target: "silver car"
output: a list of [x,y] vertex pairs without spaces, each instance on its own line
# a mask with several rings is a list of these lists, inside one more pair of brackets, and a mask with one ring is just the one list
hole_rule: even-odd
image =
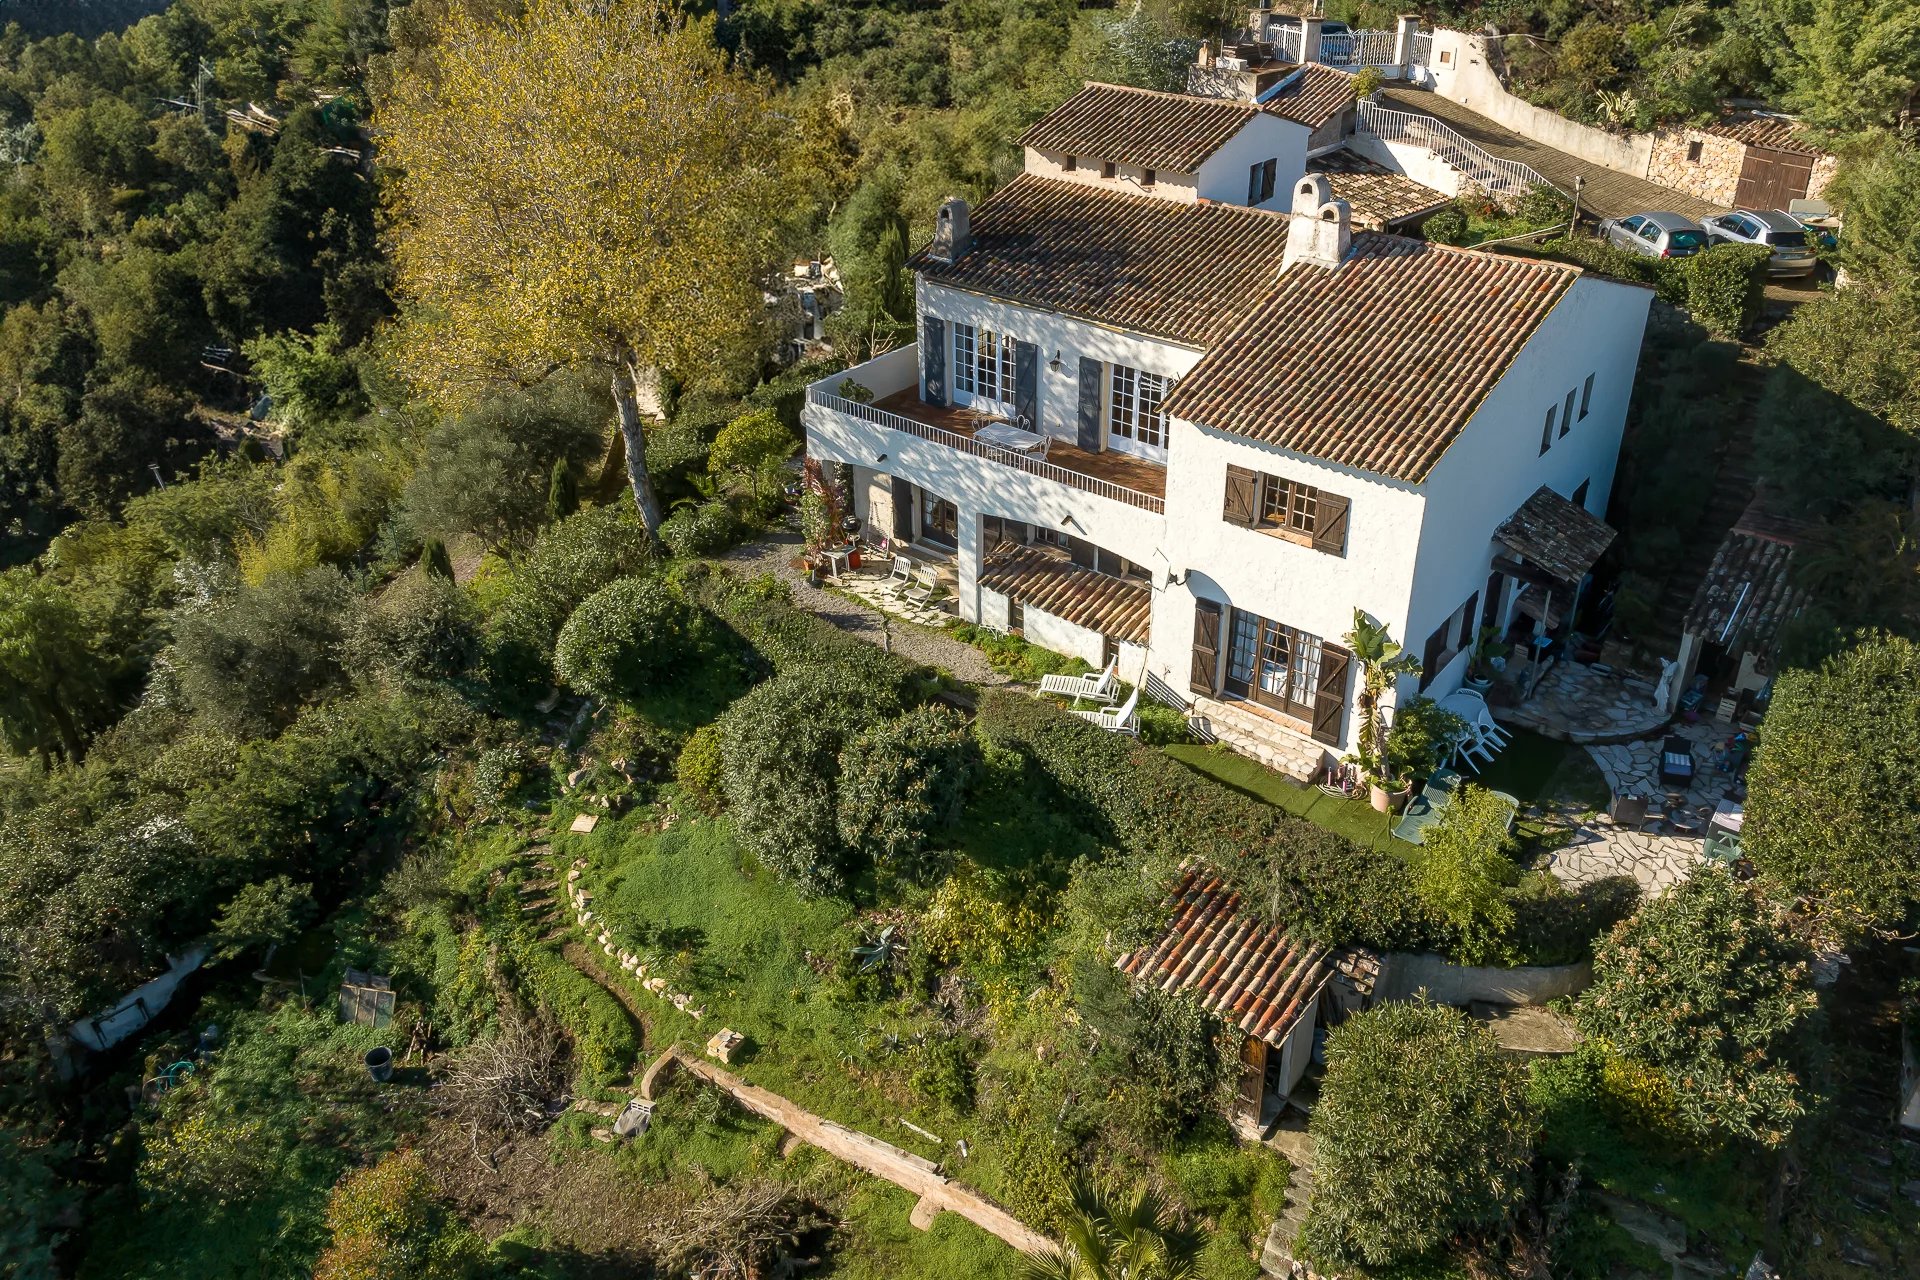
[[1814,270],[1818,263],[1817,255],[1802,223],[1787,212],[1775,210],[1767,211],[1736,210],[1731,213],[1707,217],[1703,224],[1712,243],[1740,244],[1764,246],[1771,251],[1767,273],[1780,276],[1802,275]]
[[1660,258],[1684,258],[1699,252],[1708,245],[1708,234],[1699,224],[1675,212],[1649,212],[1618,219],[1606,219],[1601,225],[1601,234],[1610,244],[1646,256]]

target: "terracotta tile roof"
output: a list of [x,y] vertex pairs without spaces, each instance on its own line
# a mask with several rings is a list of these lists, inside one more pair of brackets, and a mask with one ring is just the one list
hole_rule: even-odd
[[1361,233],[1337,270],[1301,262],[1286,272],[1270,296],[1242,320],[1179,382],[1164,406],[1170,415],[1323,460],[1415,483],[1423,480],[1579,273],[1577,267],[1454,248],[1377,233]]
[[950,265],[919,253],[908,265],[936,283],[1201,347],[1227,330],[1251,302],[1264,294],[1280,270],[1289,219],[1284,215],[1228,205],[1193,205],[1021,174],[971,212],[971,249]]
[[1616,538],[1616,530],[1578,505],[1543,485],[1495,530],[1495,539],[1563,583],[1578,583]]
[[1452,196],[1425,186],[1343,147],[1315,157],[1311,163],[1314,171],[1326,174],[1334,197],[1349,202],[1355,227],[1385,231],[1398,222],[1428,213],[1451,203]]
[[1799,121],[1781,116],[1734,112],[1705,127],[1706,132],[1749,145],[1775,149],[1811,156],[1822,155],[1822,151],[1810,142],[1806,131]]
[[1299,1018],[1308,1011],[1334,970],[1326,946],[1292,938],[1283,930],[1237,913],[1241,897],[1208,869],[1190,865],[1169,899],[1174,914],[1164,934],[1155,942],[1123,956],[1117,963],[1122,972],[1167,992],[1190,992],[1205,1008],[1253,1038],[1278,1047]]
[[1038,150],[1128,163],[1152,169],[1191,174],[1209,156],[1242,130],[1260,110],[1251,103],[1093,82],[1026,130],[1017,142]]
[[1747,533],[1735,528],[1723,540],[1689,608],[1683,628],[1733,653],[1769,649],[1782,624],[1799,614],[1807,603],[1807,594],[1792,582],[1791,569],[1794,545]]
[[1319,64],[1306,64],[1298,78],[1286,83],[1276,94],[1260,105],[1263,110],[1315,130],[1354,103],[1353,77],[1339,70]]
[[1003,542],[985,557],[978,585],[1033,608],[1115,639],[1144,645],[1148,641],[1152,591],[1146,583],[1131,581],[1075,564],[1064,555],[1042,548]]

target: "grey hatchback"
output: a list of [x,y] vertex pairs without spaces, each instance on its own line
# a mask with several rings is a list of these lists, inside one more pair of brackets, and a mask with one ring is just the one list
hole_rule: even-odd
[[1699,224],[1681,214],[1670,212],[1650,212],[1619,219],[1607,219],[1601,223],[1600,233],[1610,244],[1646,256],[1660,258],[1682,258],[1699,252],[1708,245],[1708,234]]
[[1818,263],[1817,255],[1809,240],[1804,225],[1790,214],[1782,211],[1737,210],[1730,213],[1707,218],[1704,224],[1710,240],[1716,243],[1757,245],[1769,248],[1768,274],[1776,275],[1800,275],[1813,271]]

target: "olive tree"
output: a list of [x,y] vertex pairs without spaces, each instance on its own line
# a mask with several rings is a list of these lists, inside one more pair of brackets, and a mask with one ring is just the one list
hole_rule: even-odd
[[573,689],[606,701],[631,699],[674,671],[683,668],[700,645],[703,631],[702,615],[673,584],[660,577],[624,577],[600,589],[579,605],[562,628],[555,648],[554,665],[557,677]]

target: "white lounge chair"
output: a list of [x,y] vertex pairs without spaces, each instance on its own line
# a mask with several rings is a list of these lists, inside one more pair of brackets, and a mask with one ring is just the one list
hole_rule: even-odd
[[1072,714],[1093,724],[1102,729],[1137,736],[1139,729],[1137,710],[1140,693],[1137,685],[1125,702],[1118,706],[1099,710],[1073,710]]
[[1039,692],[1108,703],[1113,703],[1118,687],[1117,668],[1118,660],[1116,656],[1098,675],[1047,675],[1042,677]]
[[891,570],[883,586],[887,591],[897,594],[913,586],[915,581],[913,560],[900,554],[892,557]]

